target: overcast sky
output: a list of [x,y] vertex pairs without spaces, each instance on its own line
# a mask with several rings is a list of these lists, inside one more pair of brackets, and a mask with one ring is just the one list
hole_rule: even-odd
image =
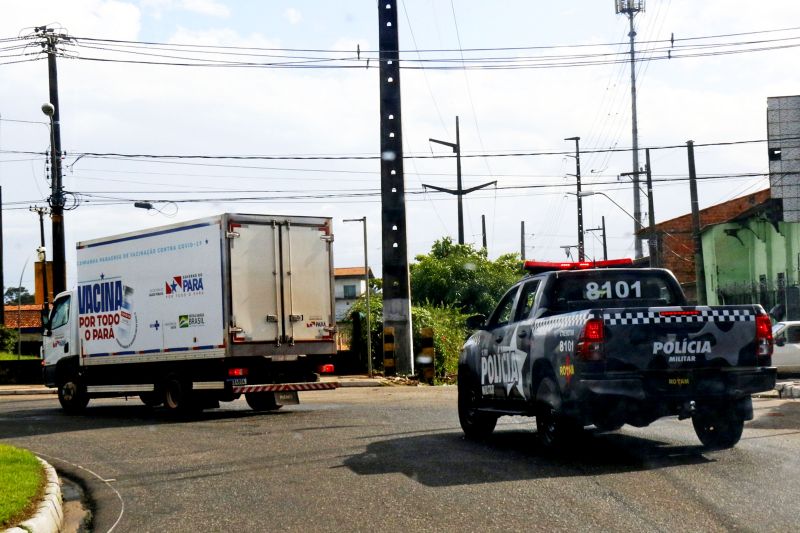
[[[379,153],[378,72],[374,59],[378,40],[377,2],[362,0],[318,1],[119,0],[1,1],[0,38],[32,36],[34,26],[48,24],[75,38],[58,60],[65,187],[79,203],[65,214],[69,285],[75,282],[74,242],[226,212],[333,216],[336,266],[354,266],[362,263],[361,227],[341,219],[368,216],[370,265],[380,273],[380,197],[380,171],[375,159],[180,160],[80,157],[85,152],[152,155],[373,156]],[[556,261],[565,258],[562,246],[577,244],[575,196],[574,159],[560,154],[576,146],[565,137],[580,136],[584,190],[604,191],[625,210],[633,212],[631,182],[617,175],[631,169],[630,72],[626,61],[628,20],[615,12],[613,0],[536,1],[404,0],[398,13],[403,65],[426,68],[402,69],[403,138],[405,155],[448,155],[448,149],[428,142],[429,137],[455,142],[455,118],[458,114],[463,155],[491,155],[463,159],[464,187],[496,180],[499,186],[470,194],[464,200],[466,241],[481,246],[481,215],[486,215],[489,256],[520,251],[520,221],[526,221],[526,257]],[[696,141],[697,170],[703,180],[698,184],[701,208],[768,187],[766,143],[728,144],[766,139],[766,97],[800,94],[799,82],[800,2],[777,0],[764,4],[739,0],[650,0],[635,20],[641,61],[637,66],[640,148],[651,147],[656,222],[689,212],[686,140]],[[40,107],[48,98],[47,62],[36,46],[16,48],[20,41],[0,42],[0,107],[0,182],[2,186],[5,286],[33,286],[33,263],[38,242],[38,219],[26,207],[45,204],[49,191],[45,166],[50,134]],[[410,258],[428,251],[434,239],[457,236],[456,197],[439,193],[419,194],[423,183],[455,188],[455,160],[447,158],[405,160]],[[606,197],[584,198],[585,227],[597,227],[605,215],[610,257],[633,257],[632,220]],[[115,60],[185,62],[203,50],[228,51],[228,55],[202,56],[217,61],[283,62],[297,55],[308,65],[359,68],[186,67],[128,63]],[[461,59],[493,58],[483,65],[517,68],[446,69]],[[143,41],[174,46],[125,48],[134,54],[109,51],[122,45],[104,40]],[[602,251],[598,232],[586,236],[587,255],[600,258]],[[154,200],[157,211],[134,209],[134,200]],[[253,48],[189,48],[173,45],[200,45]],[[666,59],[671,37],[675,38],[672,59]],[[557,154],[496,157],[508,153],[542,154]],[[547,55],[552,66],[539,68]],[[256,200],[223,201],[233,197]]]

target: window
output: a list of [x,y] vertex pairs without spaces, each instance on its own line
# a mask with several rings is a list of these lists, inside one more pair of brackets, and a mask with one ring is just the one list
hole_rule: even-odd
[[515,321],[525,320],[525,319],[530,318],[530,313],[534,307],[537,291],[539,284],[539,280],[533,280],[526,283],[523,287],[520,295]]
[[343,289],[344,298],[348,299],[352,299],[356,298],[356,285],[345,285],[344,284]]
[[54,330],[67,324],[69,320],[70,301],[70,297],[68,296],[55,302],[51,316],[52,318],[50,330]]
[[667,278],[656,272],[640,271],[588,270],[575,272],[563,273],[559,276],[553,286],[550,307],[554,314],[597,308],[610,308],[624,306],[638,306],[643,307],[681,305],[681,299],[674,291]]
[[491,316],[488,324],[488,328],[491,329],[507,325],[511,319],[514,300],[518,289],[518,287],[514,287],[504,296]]
[[800,343],[800,327],[794,326],[788,328],[786,334],[786,339],[788,343],[794,343],[792,344]]

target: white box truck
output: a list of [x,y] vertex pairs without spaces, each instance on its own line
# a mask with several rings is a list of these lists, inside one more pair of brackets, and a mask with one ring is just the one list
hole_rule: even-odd
[[46,386],[57,388],[62,407],[68,411],[81,411],[93,397],[139,396],[144,403],[179,412],[214,407],[221,401],[232,401],[244,394],[249,405],[255,410],[272,410],[297,401],[298,391],[332,389],[336,382],[319,382],[319,365],[336,352],[331,218],[318,217],[224,214],[213,217],[77,243],[77,289],[58,294],[45,323],[42,353]]

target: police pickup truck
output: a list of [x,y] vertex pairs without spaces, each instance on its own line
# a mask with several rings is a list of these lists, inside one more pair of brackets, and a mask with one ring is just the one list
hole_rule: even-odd
[[770,318],[760,305],[718,306],[690,306],[674,276],[669,270],[633,268],[630,259],[574,263],[525,262],[529,275],[513,286],[503,297],[488,319],[480,315],[468,318],[468,327],[478,330],[466,341],[459,358],[458,411],[462,429],[468,438],[486,438],[494,429],[499,415],[536,416],[537,438],[546,449],[569,443],[583,427],[592,424],[602,431],[613,431],[627,424],[643,428],[661,417],[677,415],[679,419],[691,418],[696,434],[706,448],[732,448],[740,439],[745,421],[753,418],[751,394],[775,387],[775,369],[770,367],[773,345]]

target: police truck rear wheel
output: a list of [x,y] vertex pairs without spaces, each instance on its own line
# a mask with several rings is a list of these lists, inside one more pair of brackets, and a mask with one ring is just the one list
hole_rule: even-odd
[[459,377],[458,386],[458,414],[460,424],[467,438],[474,439],[483,439],[489,436],[494,431],[498,417],[496,416],[478,411],[476,406],[478,399],[477,392],[474,387],[470,387],[467,383],[468,378],[462,372]]
[[703,413],[696,413],[692,418],[693,426],[698,437],[704,446],[709,449],[725,449],[730,448],[736,445],[740,439],[743,431],[744,423],[744,418],[739,414],[735,412],[723,413],[719,414]]
[[537,438],[542,447],[551,451],[569,444],[578,437],[582,428],[577,422],[560,413],[560,394],[557,384],[551,376],[544,376],[539,383],[536,396],[537,402],[536,414]]
[[71,378],[58,385],[58,395],[59,401],[65,412],[72,413],[76,413],[80,412],[88,405],[89,397],[84,384],[77,378]]
[[272,411],[280,409],[283,405],[278,405],[275,399],[275,394],[271,392],[262,392],[260,393],[249,393],[245,394],[245,398],[248,405],[255,411]]

